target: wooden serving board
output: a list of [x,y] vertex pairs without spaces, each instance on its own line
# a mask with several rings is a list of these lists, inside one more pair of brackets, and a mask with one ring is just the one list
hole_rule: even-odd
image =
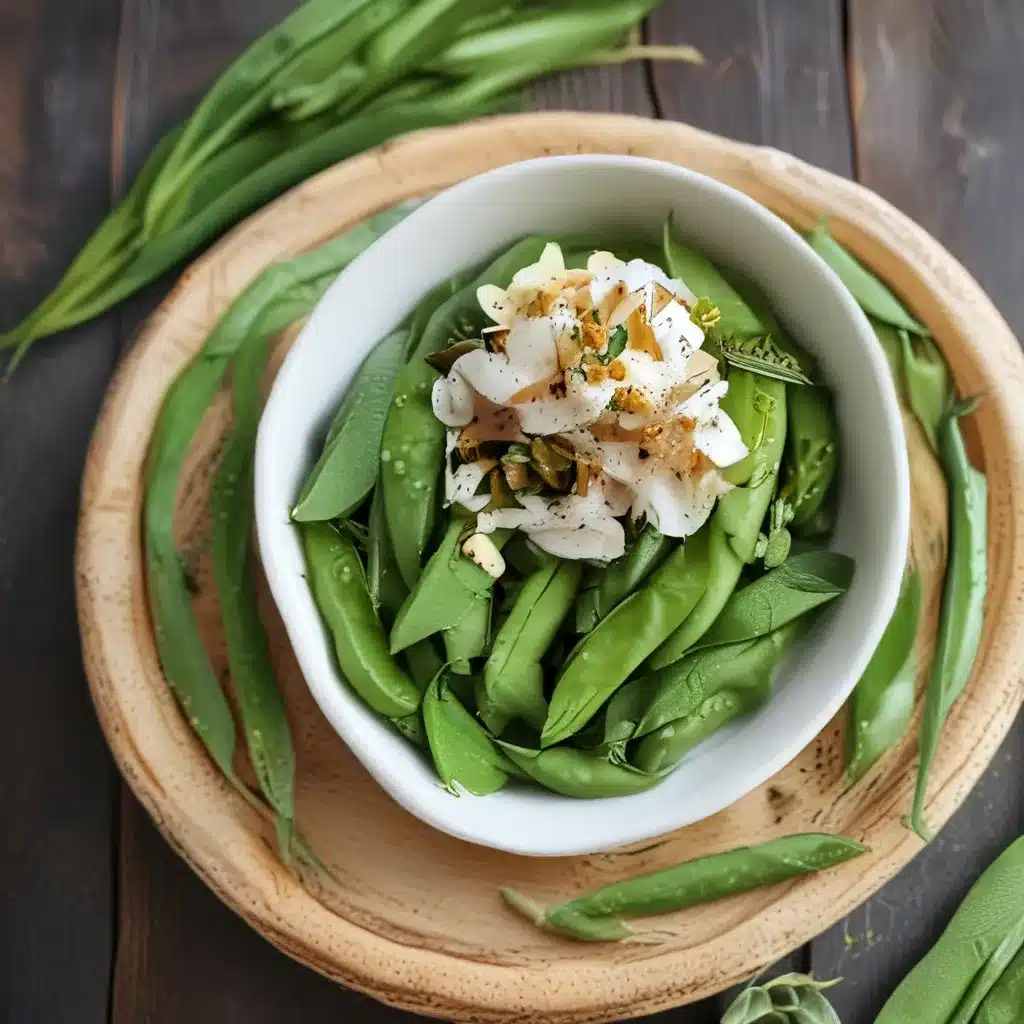
[[[986,630],[974,679],[952,712],[933,770],[927,819],[937,827],[951,815],[981,775],[1022,702],[1024,539],[1024,362],[1014,337],[975,281],[936,241],[876,195],[779,152],[738,144],[677,124],[620,116],[555,113],[498,118],[416,134],[341,164],[304,184],[239,227],[193,266],[149,322],[117,375],[95,434],[85,476],[77,562],[78,599],[86,662],[97,712],[122,772],[165,836],[218,895],[279,948],[333,978],[407,1009],[466,1021],[604,1021],[647,1013],[712,995],[808,940],[871,895],[921,848],[900,822],[911,800],[916,766],[916,728],[853,789],[844,793],[842,715],[776,777],[719,815],[637,848],[585,857],[532,861],[469,845],[430,829],[389,800],[328,726],[308,694],[269,599],[264,610],[298,748],[297,825],[330,870],[293,872],[279,863],[269,825],[225,783],[188,727],[160,672],[147,612],[140,535],[141,471],[163,395],[241,288],[268,264],[315,246],[375,212],[503,164],[542,155],[581,152],[628,153],[667,160],[710,174],[748,193],[801,229],[828,215],[835,236],[889,283],[933,332],[952,367],[961,393],[985,396],[969,425],[969,445],[990,482],[990,591]],[[496,889],[508,883],[544,901],[699,855],[803,830],[838,831],[869,843],[874,852],[831,872],[658,919],[673,935],[661,945],[583,945],[542,934],[504,908]],[[207,491],[230,412],[224,394],[204,421],[178,501],[180,541],[196,583],[195,610],[216,666],[227,677],[208,555]],[[913,553],[922,570],[927,608],[919,641],[926,669],[937,618],[947,533],[942,477],[914,419],[905,415],[913,472]]]

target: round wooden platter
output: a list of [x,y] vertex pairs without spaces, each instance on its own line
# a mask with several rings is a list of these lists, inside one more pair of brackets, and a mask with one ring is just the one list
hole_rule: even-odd
[[[876,195],[781,153],[730,142],[682,125],[618,116],[553,113],[508,117],[418,133],[341,164],[304,184],[243,224],[195,264],[148,323],[114,382],[94,438],[85,476],[77,565],[79,607],[87,668],[99,716],[122,773],[166,837],[219,896],[282,950],[331,977],[404,1008],[458,1020],[604,1021],[647,1013],[713,994],[808,940],[871,895],[918,851],[921,843],[900,822],[910,803],[916,767],[916,728],[853,789],[844,793],[842,715],[777,777],[715,817],[635,849],[571,859],[531,860],[468,845],[431,829],[391,803],[332,731],[311,701],[268,598],[265,614],[298,748],[297,825],[330,871],[292,870],[279,863],[269,825],[222,779],[195,739],[161,675],[147,613],[140,537],[141,471],[163,395],[241,287],[268,264],[313,247],[384,207],[433,192],[489,168],[541,155],[581,152],[625,153],[663,159],[702,171],[742,189],[802,229],[827,216],[834,235],[891,285],[931,329],[952,366],[961,393],[984,396],[967,429],[973,458],[990,479],[990,592],[986,630],[973,681],[952,712],[933,770],[927,819],[938,828],[960,804],[983,771],[1021,706],[1024,440],[1024,363],[1014,337],[977,284],[938,243]],[[692,857],[803,830],[837,831],[867,842],[874,852],[828,873],[658,919],[658,929],[672,933],[661,945],[584,945],[540,933],[505,909],[496,890],[507,883],[545,901]],[[229,414],[223,395],[207,416],[193,452],[177,509],[181,547],[196,583],[195,610],[216,665],[227,678],[207,552],[207,489]],[[919,642],[926,669],[938,611],[946,529],[943,479],[914,419],[905,415],[913,474],[913,553],[926,581],[926,612]]]

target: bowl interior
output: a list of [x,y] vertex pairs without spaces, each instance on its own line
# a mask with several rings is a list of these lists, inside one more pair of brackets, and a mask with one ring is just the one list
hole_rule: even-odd
[[[528,161],[472,178],[425,203],[351,264],[325,294],[281,369],[264,413],[256,452],[256,510],[260,549],[270,585],[311,692],[333,726],[391,796],[421,819],[460,838],[517,853],[552,856],[593,852],[658,835],[715,813],[760,784],[793,758],[839,710],[874,650],[897,600],[909,528],[909,475],[899,413],[887,365],[864,316],[835,276],[789,227],[752,199],[703,175],[656,161],[614,156],[570,156]],[[368,349],[406,317],[429,288],[461,269],[474,266],[525,234],[658,237],[670,211],[686,241],[762,286],[787,329],[819,362],[823,378],[834,389],[842,443],[839,520],[833,546],[857,559],[854,583],[780,668],[775,695],[763,708],[700,748],[660,785],[647,792],[613,800],[576,801],[537,789],[513,786],[486,798],[454,798],[441,787],[432,766],[411,745],[360,703],[339,678],[331,648],[304,578],[303,554],[287,513],[318,451],[328,419]]]

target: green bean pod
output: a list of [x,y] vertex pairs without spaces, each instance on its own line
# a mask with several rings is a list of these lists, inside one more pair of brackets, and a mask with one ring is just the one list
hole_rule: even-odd
[[542,727],[547,714],[547,704],[537,683],[537,674],[533,666],[539,667],[541,658],[552,642],[571,607],[582,575],[580,562],[562,561],[538,570],[526,580],[510,613],[496,636],[492,651],[484,668],[484,688],[490,713],[503,718],[521,718],[538,728]]
[[211,492],[212,556],[229,666],[239,706],[250,760],[263,795],[275,813],[280,853],[286,863],[290,860],[294,815],[295,754],[285,705],[274,674],[267,637],[260,620],[253,569],[252,536],[255,440],[262,406],[260,384],[272,338],[258,334],[241,346],[233,364],[234,424]]
[[820,833],[795,834],[756,845],[699,858],[609,885],[569,901],[544,909],[511,889],[500,890],[507,903],[534,923],[585,941],[615,941],[632,935],[634,930],[619,920],[619,915],[648,916],[672,912],[833,867],[869,851],[867,847],[851,839]]
[[1018,839],[987,869],[973,886],[935,945],[905,978],[887,1002],[874,1024],[946,1024],[953,1016],[972,983],[998,948],[1024,918],[1024,839]]
[[947,414],[951,389],[949,370],[935,343],[928,337],[912,337],[906,330],[900,329],[896,333],[899,339],[907,401],[923,429],[933,449],[937,451],[942,422]]
[[348,414],[336,428],[304,485],[291,516],[298,522],[323,521],[346,517],[354,511],[374,488],[380,467],[381,439],[397,376],[405,363],[405,351],[409,335],[408,328],[398,328],[372,349],[357,372],[345,397]]
[[[751,454],[742,470],[748,475],[746,484],[737,487],[721,498],[710,520],[708,586],[697,604],[677,628],[653,654],[649,661],[650,669],[658,669],[677,660],[703,636],[715,621],[737,585],[744,566],[752,560],[761,525],[775,494],[778,468],[784,450],[785,434],[786,385],[779,381],[757,377],[746,371],[734,371],[729,375],[730,389],[722,403],[736,423]],[[731,467],[726,476],[739,467]]]
[[419,689],[388,652],[387,638],[370,598],[362,566],[353,541],[325,523],[306,523],[301,529],[310,583],[318,608],[332,636],[341,673],[367,705],[380,714],[393,719],[404,718],[417,710],[422,699]]
[[909,725],[914,705],[917,665],[915,650],[921,605],[920,575],[915,571],[905,577],[901,595],[887,628],[866,669],[858,681],[850,700],[847,752],[847,778],[850,785],[858,781],[880,756],[899,742]]
[[[636,731],[640,738],[631,761],[643,771],[665,771],[676,765],[693,748],[737,716],[757,710],[770,696],[773,673],[783,653],[811,624],[813,613],[757,640],[708,649],[687,657],[659,671],[660,685],[658,693]],[[701,703],[693,710],[693,702],[699,693]]]
[[423,720],[432,756],[439,776],[447,789],[458,797],[457,783],[473,795],[482,796],[496,791],[504,786],[507,776],[504,766],[505,760],[481,725],[462,705],[452,691],[444,668],[430,682],[423,700]]
[[551,791],[573,798],[590,799],[624,796],[651,788],[663,779],[661,775],[643,773],[629,766],[620,766],[581,750],[565,746],[551,747],[540,750],[528,749],[499,740],[498,744],[509,759],[529,777]]
[[838,431],[831,395],[827,388],[816,386],[792,386],[787,393],[787,436],[785,452],[785,482],[781,493],[793,509],[792,529],[797,532],[812,521],[821,507],[832,484],[838,463],[837,448]]
[[958,413],[954,411],[948,415],[939,432],[939,458],[947,478],[950,506],[950,533],[947,570],[944,584],[936,644],[926,689],[925,706],[920,735],[920,759],[910,824],[921,838],[927,838],[928,830],[924,818],[924,806],[931,767],[944,721],[952,704],[962,692],[970,677],[980,644],[987,586],[987,481],[968,461],[958,421]]
[[588,633],[639,586],[667,557],[673,546],[673,540],[661,534],[648,523],[624,555],[602,568],[592,567],[587,573],[585,589],[578,595],[576,606],[576,629],[578,633]]
[[570,656],[555,686],[541,739],[544,747],[558,743],[581,729],[652,651],[670,635],[699,602],[709,581],[708,530],[702,528],[674,551],[643,587],[628,598],[581,640]]

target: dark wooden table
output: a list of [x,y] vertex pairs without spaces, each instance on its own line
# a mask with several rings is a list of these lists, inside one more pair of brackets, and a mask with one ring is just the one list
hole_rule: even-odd
[[[334,985],[275,951],[220,903],[169,849],[118,777],[96,724],[81,664],[73,592],[72,560],[80,475],[89,434],[110,375],[165,283],[120,310],[39,348],[0,394],[0,877],[0,1019],[7,1024],[268,1024],[415,1020]],[[649,41],[695,43],[708,57],[706,67],[634,65],[565,75],[537,89],[539,106],[624,111],[681,120],[725,135],[786,150],[878,190],[943,241],[976,275],[1016,330],[1024,330],[1024,5],[1017,0],[668,0],[646,25]],[[233,56],[295,4],[287,0],[0,0],[0,328],[12,324],[44,295],[164,131],[181,117]],[[790,958],[797,968],[847,978],[832,999],[846,1024],[867,1024],[895,984],[930,945],[979,871],[1022,830],[1024,732],[1018,723],[983,781],[938,838],[873,900]],[[650,1018],[692,1024],[719,1020],[722,1000]]]

